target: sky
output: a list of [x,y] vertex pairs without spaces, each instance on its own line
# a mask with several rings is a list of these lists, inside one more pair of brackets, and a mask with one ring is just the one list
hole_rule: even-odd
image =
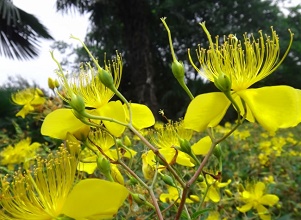
[[[64,15],[60,12],[56,12],[55,5],[56,0],[12,0],[15,5],[28,13],[35,15],[48,30],[55,40],[60,40],[78,45],[76,41],[70,38],[71,34],[83,40],[86,34],[88,26],[88,15],[82,16],[75,12],[70,13]],[[7,80],[8,76],[13,76],[20,75],[31,83],[36,82],[41,88],[48,89],[48,77],[56,78],[56,75],[54,71],[57,67],[50,55],[51,50],[50,45],[55,42],[51,40],[41,40],[39,49],[40,53],[38,57],[33,59],[22,61],[13,60],[0,56],[0,85],[3,85]],[[54,50],[54,55],[59,61],[61,57],[59,51]]]

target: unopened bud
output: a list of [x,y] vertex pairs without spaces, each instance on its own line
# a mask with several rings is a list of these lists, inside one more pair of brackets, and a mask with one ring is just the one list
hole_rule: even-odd
[[213,153],[219,160],[222,156],[222,153],[221,146],[218,144],[217,144],[214,149],[213,152]]
[[99,155],[97,159],[97,166],[102,173],[106,176],[110,174],[111,172],[111,165],[109,161],[102,155]]
[[100,80],[106,87],[110,88],[114,87],[114,81],[112,75],[110,74],[111,73],[103,69],[100,69],[98,72],[98,76]]
[[224,190],[225,194],[229,197],[232,197],[233,196],[232,192],[228,189],[226,189]]
[[187,153],[189,155],[193,154],[192,153],[191,149],[191,145],[190,142],[185,139],[179,138],[180,148],[181,151]]
[[171,186],[176,187],[176,186],[173,179],[171,179],[173,178],[167,175],[163,174],[162,173],[162,177],[161,175],[163,181],[165,182],[163,183],[167,183],[166,184]]
[[84,99],[79,95],[75,95],[77,94],[72,93],[70,102],[69,103],[69,104],[73,110],[74,110],[79,113],[84,112],[85,110],[85,104]]
[[171,67],[174,77],[178,80],[183,80],[185,73],[184,67],[183,63],[176,60],[172,63]]
[[225,92],[229,92],[231,91],[232,83],[231,79],[226,74],[222,73],[216,78],[214,78],[214,83],[217,88],[221,91],[225,93]]
[[129,147],[128,148],[132,147],[132,143],[129,137],[126,135],[124,138],[124,142],[125,146]]
[[131,194],[131,195],[133,199],[138,205],[142,205],[146,203],[146,198],[144,197],[145,196],[140,194],[135,193]]
[[203,176],[201,175],[199,175],[197,179],[198,182],[203,182],[205,180]]
[[51,90],[55,90],[54,89],[59,87],[59,83],[56,78],[54,81],[53,79],[49,77],[48,80],[48,86]]

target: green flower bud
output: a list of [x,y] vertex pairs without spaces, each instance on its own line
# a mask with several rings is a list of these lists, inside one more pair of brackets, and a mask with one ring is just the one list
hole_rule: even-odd
[[84,99],[79,95],[75,95],[77,94],[72,93],[70,102],[69,103],[69,104],[73,110],[74,110],[79,113],[84,112],[85,110],[85,104]]
[[124,142],[125,146],[129,147],[128,148],[132,147],[132,143],[129,137],[126,135],[124,138]]
[[130,176],[128,182],[126,182],[130,185],[137,185],[138,183],[137,179],[135,179],[135,178]]
[[175,187],[176,187],[176,186],[173,179],[171,179],[173,178],[167,175],[163,174],[162,175],[161,177],[165,184],[166,183],[168,185]]
[[188,153],[186,154],[191,155],[191,153],[192,155],[191,146],[190,142],[185,139],[179,138],[180,146],[180,150],[183,152]]
[[116,138],[116,142],[117,146],[123,147],[121,146],[123,146],[122,140],[118,138]]
[[203,176],[201,175],[199,175],[197,179],[198,182],[203,182],[205,180]]
[[103,155],[99,155],[97,159],[97,166],[102,173],[106,176],[110,175],[111,171],[111,167],[110,163]]
[[142,205],[146,203],[146,197],[145,199],[144,195],[138,194],[136,193],[132,193],[131,195],[133,199],[138,205]]
[[54,90],[55,87],[56,89],[55,85],[55,81],[51,78],[49,76],[48,81],[48,87],[52,90]]
[[185,73],[184,67],[183,63],[176,60],[172,63],[171,67],[173,74],[177,80],[183,80]]
[[229,197],[232,197],[233,196],[232,192],[228,189],[226,189],[224,190],[225,194]]
[[98,72],[98,76],[100,80],[106,87],[110,88],[110,89],[114,87],[114,81],[112,75],[110,74],[111,73],[103,69],[100,69]]
[[226,74],[222,73],[216,78],[215,76],[214,81],[214,83],[217,88],[221,91],[225,93],[231,91],[232,83],[231,79]]
[[213,152],[213,153],[219,160],[222,156],[222,153],[221,146],[218,144],[217,144],[214,149]]

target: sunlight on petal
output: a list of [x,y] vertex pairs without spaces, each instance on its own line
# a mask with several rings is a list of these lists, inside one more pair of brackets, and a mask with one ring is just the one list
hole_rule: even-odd
[[[155,119],[150,109],[145,105],[135,103],[131,103],[130,105],[132,110],[132,122],[134,127],[139,130],[149,127],[155,124]],[[129,120],[128,115],[128,110],[126,105],[125,104],[123,105],[126,112],[127,118],[127,120]]]
[[288,86],[273,86],[271,87],[266,87],[255,89],[251,89],[240,91],[239,90],[238,94],[246,103],[252,112],[258,123],[262,125],[266,130],[271,131],[275,131],[279,128],[286,128],[296,126],[301,120],[301,91]]
[[187,109],[184,119],[184,126],[185,128],[194,130],[199,132],[203,131],[208,127],[213,127],[219,124],[226,112],[230,104],[230,102],[223,93],[216,92],[212,93],[203,94],[199,95],[192,100]]
[[[121,102],[119,101],[111,101],[102,107],[98,110],[100,115],[101,116],[115,119],[116,120],[125,123],[126,121],[126,117],[124,109]],[[117,124],[117,123],[103,120],[102,122],[103,122],[106,127],[114,136],[118,137],[124,132],[125,128],[125,126]]]
[[206,155],[210,149],[212,142],[209,136],[207,136],[201,139],[197,142],[192,145],[192,147],[191,147],[195,155]]
[[260,203],[264,205],[267,205],[272,206],[276,204],[279,200],[278,196],[270,194],[267,194],[263,196],[260,199]]
[[248,203],[246,204],[241,207],[237,207],[237,210],[244,213],[250,210],[252,207],[253,206],[252,203]]
[[119,208],[127,197],[128,195],[128,190],[123,186],[117,183],[107,181],[99,179],[91,179],[82,180],[76,184],[68,196],[67,200],[63,207],[62,213],[70,217],[77,219],[82,219],[86,218],[90,216],[98,216],[102,219],[103,218],[111,218],[117,213]]
[[42,125],[41,130],[42,135],[48,136],[59,139],[65,139],[68,132],[72,134],[76,134],[78,131],[89,130],[89,126],[84,124],[78,119],[75,117],[71,109],[57,109],[46,116]]

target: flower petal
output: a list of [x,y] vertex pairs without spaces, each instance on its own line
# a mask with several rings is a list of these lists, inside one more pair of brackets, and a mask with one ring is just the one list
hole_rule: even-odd
[[213,127],[217,125],[221,121],[225,114],[230,104],[230,102],[223,93],[217,92],[204,94],[199,95],[192,100],[189,105],[186,113],[184,119],[184,124],[185,128],[194,130],[200,132],[204,130],[208,127]]
[[255,197],[258,199],[260,199],[262,196],[265,189],[265,184],[262,182],[257,182],[254,189]]
[[212,142],[209,136],[207,136],[205,137],[200,139],[197,143],[193,144],[191,148],[192,148],[194,154],[197,155],[206,155],[210,149]]
[[[105,105],[99,109],[98,109],[100,116],[102,116],[115,119],[116,120],[125,123],[126,121],[126,117],[124,109],[122,103],[119,101],[111,101]],[[103,120],[102,122],[103,122],[106,127],[110,132],[112,134],[117,137],[121,136],[125,129],[125,126],[118,124],[114,122],[111,122]]]
[[[155,119],[152,112],[151,111],[147,106],[140,104],[135,103],[131,103],[130,105],[132,110],[132,123],[135,128],[139,130],[149,127],[155,124]],[[128,116],[128,114],[129,116],[127,107],[125,104],[123,105],[126,112],[127,118],[127,120],[129,120]]]
[[220,201],[220,197],[219,193],[216,188],[215,188],[211,186],[208,191],[208,194],[207,195],[210,199],[211,200],[216,203]]
[[78,138],[80,138],[79,136],[83,135],[83,130],[85,136],[85,132],[89,130],[89,126],[84,124],[80,120],[75,117],[71,109],[57,109],[46,116],[42,125],[41,130],[42,135],[48,136],[59,139],[65,139],[68,132],[72,134]]
[[256,208],[257,211],[260,218],[260,219],[265,220],[271,220],[271,215],[269,213],[268,209],[263,206],[264,205],[258,204],[257,204],[255,208]]
[[236,207],[237,210],[244,213],[250,210],[253,206],[253,204],[252,203],[248,203],[246,204],[241,207]]
[[258,123],[262,125],[266,130],[273,132],[280,128],[286,128],[296,126],[301,120],[301,91],[288,86],[273,86],[271,87],[266,87],[255,89],[250,89],[244,90],[237,92],[240,97],[244,100],[252,112]]
[[66,215],[75,219],[81,219],[86,218],[92,216],[97,216],[101,218],[111,218],[117,213],[120,206],[121,206],[128,195],[128,190],[123,186],[117,183],[113,182],[109,182],[104,180],[98,179],[93,179],[92,178],[83,180],[77,183],[69,194],[64,205],[62,209],[62,213]]
[[264,205],[267,205],[272,206],[276,204],[279,200],[278,196],[271,194],[266,194],[260,198],[259,202]]

